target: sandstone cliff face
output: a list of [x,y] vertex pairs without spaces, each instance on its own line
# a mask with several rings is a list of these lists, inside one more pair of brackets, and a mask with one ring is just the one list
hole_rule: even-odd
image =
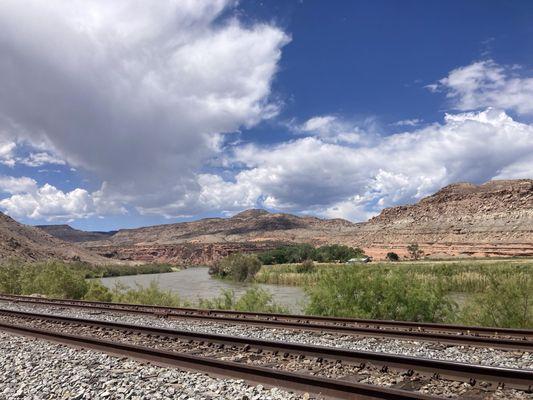
[[21,224],[4,214],[0,212],[0,260],[4,259],[15,258],[26,261],[40,261],[50,259],[57,259],[67,261],[83,261],[95,264],[109,263],[109,259],[100,256],[91,252],[84,248],[60,240],[48,234],[37,228]]
[[387,252],[393,251],[403,256],[407,255],[406,247],[411,243],[418,243],[426,255],[433,257],[464,256],[500,256],[533,255],[533,180],[510,180],[506,181],[492,181],[482,185],[474,185],[466,183],[453,184],[413,205],[402,206],[386,209],[379,215],[364,223],[353,223],[340,219],[329,220],[312,217],[301,217],[288,214],[270,213],[263,210],[249,210],[226,219],[213,218],[190,222],[121,230],[104,240],[82,243],[86,248],[99,254],[116,259],[171,263],[176,264],[209,264],[230,253],[241,251],[252,252],[276,247],[281,244],[294,243],[310,243],[314,245],[332,244],[336,243],[362,247],[368,254],[378,259],[384,258]]
[[198,265],[210,265],[217,260],[235,252],[241,252],[250,253],[263,251],[273,249],[284,243],[266,242],[253,243],[251,242],[229,242],[227,243],[212,243],[206,244],[198,243],[184,244],[150,245],[114,246],[93,247],[93,251],[99,252],[102,256],[120,260],[141,262],[146,263],[169,263],[175,265],[185,266]]
[[360,226],[356,242],[368,249],[370,253],[378,257],[394,248],[405,255],[405,244],[419,243],[426,253],[433,256],[461,255],[494,256],[533,255],[533,180],[504,180],[490,182],[478,186],[466,183],[453,184],[426,198],[414,205],[390,208]]

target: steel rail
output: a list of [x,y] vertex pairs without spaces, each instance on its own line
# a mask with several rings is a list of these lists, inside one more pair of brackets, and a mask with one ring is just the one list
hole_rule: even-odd
[[373,385],[363,384],[282,371],[264,367],[259,367],[205,357],[191,355],[110,341],[87,337],[3,323],[0,322],[0,329],[7,332],[45,339],[89,349],[97,350],[120,356],[126,356],[143,361],[153,362],[162,365],[209,373],[226,377],[242,379],[253,382],[258,382],[272,386],[308,392],[324,396],[328,396],[341,399],[359,399],[363,400],[376,399],[407,400],[411,399],[426,400],[434,400],[440,398],[419,393]]
[[427,376],[439,376],[447,379],[473,383],[479,381],[492,382],[496,388],[504,384],[522,390],[532,391],[533,379],[533,370],[525,370],[469,364],[439,360],[428,359],[384,353],[360,351],[331,347],[308,345],[275,341],[271,341],[242,337],[221,335],[144,326],[105,321],[19,311],[0,309],[0,315],[19,317],[40,320],[54,321],[62,324],[66,323],[120,330],[129,333],[135,332],[153,336],[161,336],[179,338],[184,340],[199,341],[242,347],[258,349],[281,353],[291,353],[324,359],[345,361],[355,364],[366,364],[370,363],[382,367],[405,371],[410,374],[417,372]]
[[178,307],[171,307],[152,305],[144,305],[128,303],[119,303],[79,300],[69,300],[53,298],[43,298],[20,295],[0,294],[0,298],[13,299],[40,303],[44,302],[67,303],[73,305],[88,306],[119,307],[128,311],[137,312],[149,311],[151,313],[167,314],[171,316],[181,316],[183,312],[187,314],[194,313],[213,316],[220,315],[233,316],[237,318],[265,319],[277,321],[284,320],[293,320],[303,325],[311,321],[320,322],[327,324],[345,326],[346,324],[384,326],[407,328],[414,330],[429,329],[443,331],[448,331],[458,334],[462,333],[475,334],[486,334],[498,336],[516,336],[521,339],[528,336],[533,337],[533,329],[508,328],[475,326],[469,326],[454,324],[445,324],[390,320],[381,320],[340,317],[332,317],[307,315],[236,311],[232,310],[220,310]]
[[[331,325],[318,323],[304,322],[308,316],[301,316],[299,321],[284,321],[277,318],[284,318],[284,314],[267,314],[276,318],[270,319],[241,318],[212,315],[220,312],[216,310],[204,310],[205,312],[197,315],[192,308],[186,313],[173,313],[173,310],[183,310],[178,308],[129,304],[97,302],[92,302],[77,300],[45,299],[25,296],[7,295],[0,295],[0,299],[10,299],[11,301],[47,305],[62,306],[141,314],[214,321],[226,323],[245,323],[264,327],[268,326],[302,330],[317,330],[323,332],[341,333],[375,337],[383,337],[438,342],[443,343],[529,351],[533,351],[533,340],[527,340],[528,335],[518,339],[512,339],[496,337],[471,335],[458,332],[454,334],[422,331],[415,329],[406,330],[400,329],[389,329],[344,325]],[[527,333],[533,335],[533,330],[512,330],[519,331],[523,334]],[[502,334],[506,329],[502,329]]]

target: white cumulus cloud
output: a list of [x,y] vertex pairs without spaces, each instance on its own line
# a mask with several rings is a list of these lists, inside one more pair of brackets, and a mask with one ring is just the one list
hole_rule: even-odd
[[484,111],[447,115],[443,123],[430,125],[419,130],[382,137],[372,144],[358,147],[347,146],[326,141],[319,136],[303,138],[273,146],[248,145],[236,148],[233,161],[245,167],[229,182],[216,177],[204,178],[208,184],[204,185],[203,196],[211,207],[227,210],[259,205],[282,210],[308,212],[331,217],[341,217],[362,220],[388,206],[413,202],[436,191],[447,184],[460,181],[482,182],[495,178],[530,178],[533,173],[533,127],[514,120],[503,111],[489,109]]
[[289,126],[295,133],[309,135],[317,136],[328,142],[337,143],[341,143],[353,145],[359,145],[372,140],[377,130],[376,122],[374,118],[365,118],[356,122],[349,121],[334,115],[323,115],[313,117],[300,124],[291,123]]
[[[274,24],[239,20],[231,11],[237,2],[229,0],[152,0],[140,1],[118,0],[50,0],[5,0],[0,3],[0,130],[15,132],[26,141],[47,143],[57,157],[70,165],[88,170],[107,183],[107,194],[143,209],[150,209],[176,203],[187,204],[191,192],[201,191],[195,175],[206,160],[219,152],[222,135],[253,125],[278,113],[279,103],[271,98],[271,84],[277,70],[282,48],[290,38]],[[84,193],[76,192],[66,196],[64,202],[84,198]],[[38,165],[45,157],[35,155],[25,163]]]
[[455,108],[459,110],[471,110],[489,107],[494,107],[513,111],[523,115],[533,115],[533,77],[525,77],[520,75],[520,68],[500,65],[491,60],[485,60],[452,70],[448,76],[429,86],[432,91],[442,90],[447,92],[447,97],[451,99]]
[[0,176],[0,192],[9,193],[9,197],[0,200],[0,208],[10,216],[18,218],[42,219],[50,221],[57,220],[68,220],[112,213],[123,213],[127,211],[118,203],[110,200],[105,194],[106,188],[104,184],[101,189],[92,193],[82,188],[77,188],[67,193],[47,183],[40,187],[34,179],[27,177]]

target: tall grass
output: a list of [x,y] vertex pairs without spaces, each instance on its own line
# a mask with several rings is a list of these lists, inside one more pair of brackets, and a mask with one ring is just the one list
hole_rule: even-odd
[[[493,262],[427,263],[407,263],[395,264],[379,263],[366,265],[344,266],[336,269],[323,268],[321,273],[312,277],[313,282],[307,286],[310,302],[306,312],[323,315],[337,315],[367,318],[386,318],[419,321],[477,324],[488,326],[529,328],[533,327],[533,265],[530,261],[512,262],[497,261]],[[466,303],[460,305],[451,300],[454,294],[465,294]]]
[[309,289],[310,300],[305,312],[310,314],[377,319],[387,319],[434,322],[443,322],[449,320],[455,311],[456,305],[446,297],[446,293],[441,285],[426,285],[421,282],[411,279],[410,274],[400,273],[376,269],[362,268],[355,266],[347,266],[342,269],[328,271],[322,275],[316,285]]

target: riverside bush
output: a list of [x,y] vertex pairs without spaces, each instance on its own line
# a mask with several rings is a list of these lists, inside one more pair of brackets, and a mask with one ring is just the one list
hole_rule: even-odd
[[88,281],[88,287],[87,291],[83,297],[84,300],[92,301],[111,302],[113,301],[113,294],[107,287],[103,285],[101,281],[97,279],[92,280]]
[[469,324],[473,324],[487,326],[520,328],[533,328],[533,278],[531,274],[521,272],[512,276],[502,277],[493,273],[487,276],[487,284],[486,288],[483,292],[476,294],[462,312],[461,322]]
[[236,253],[228,256],[219,261],[219,262],[210,268],[210,273],[222,278],[226,278],[240,282],[250,281],[261,268],[261,263],[255,255]]
[[30,295],[33,294],[42,294],[51,297],[80,299],[87,292],[87,284],[82,273],[71,268],[61,262],[53,261],[41,263],[27,264],[17,260],[4,261],[0,266],[0,289],[1,293]]
[[143,287],[137,284],[136,288],[130,288],[124,285],[116,284],[112,291],[112,298],[114,302],[123,303],[127,303],[149,305],[158,305],[172,307],[178,307],[182,305],[185,305],[177,294],[173,293],[169,290],[164,290],[160,289],[156,281],[151,281],[148,287]]
[[433,322],[442,322],[448,320],[453,313],[456,306],[446,296],[446,292],[438,285],[428,286],[412,279],[411,274],[399,272],[384,271],[360,266],[347,266],[342,269],[323,273],[316,284],[308,289],[310,300],[306,310],[308,314],[379,319],[388,319]]
[[299,273],[310,273],[315,271],[315,266],[313,261],[311,260],[306,260],[296,266],[296,272]]
[[155,263],[136,265],[122,265],[118,264],[102,265],[91,265],[86,263],[79,262],[68,265],[74,269],[82,271],[87,279],[105,277],[113,277],[130,275],[162,273],[171,272],[174,270],[172,266],[167,264],[159,264]]
[[241,297],[237,298],[233,290],[226,290],[222,291],[221,295],[213,299],[199,299],[199,307],[204,308],[213,309],[232,310],[250,312],[286,313],[288,312],[288,310],[274,302],[272,294],[258,287],[252,287],[245,292]]
[[258,257],[264,265],[268,265],[292,263],[301,263],[307,260],[322,262],[345,262],[352,258],[359,258],[365,255],[362,249],[342,245],[327,245],[316,248],[308,244],[295,244],[280,247],[276,249],[259,253]]
[[22,292],[20,275],[24,264],[17,260],[8,260],[3,263],[0,267],[0,292],[8,294],[21,294]]

